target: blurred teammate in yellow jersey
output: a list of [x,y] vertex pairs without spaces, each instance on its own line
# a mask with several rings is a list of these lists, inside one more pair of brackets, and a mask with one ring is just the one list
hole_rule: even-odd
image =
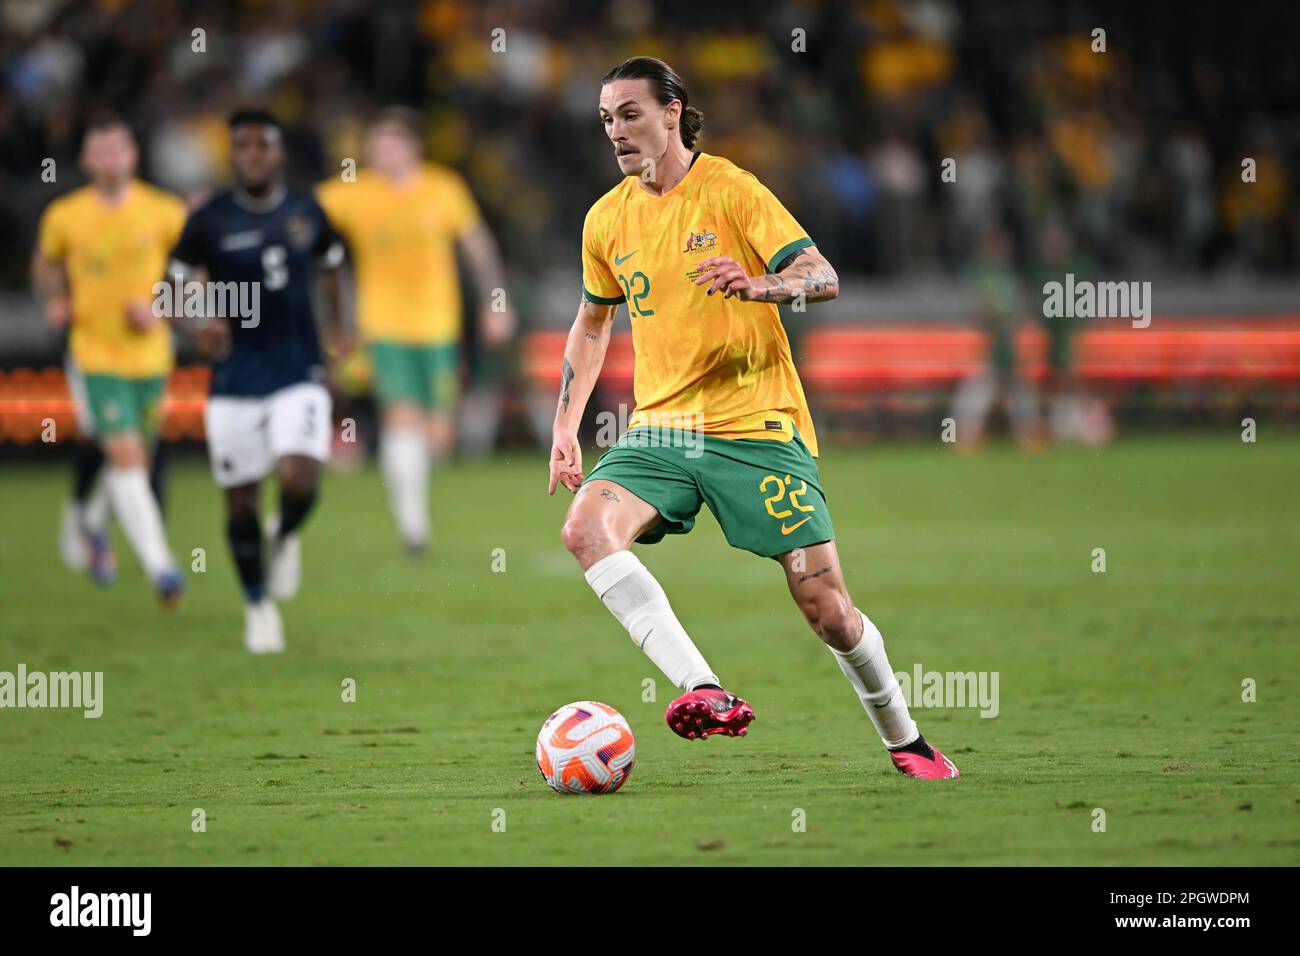
[[[79,418],[87,424],[106,455],[108,469],[105,478],[109,504],[164,606],[178,602],[184,583],[166,541],[160,510],[149,484],[149,456],[159,428],[164,382],[174,362],[170,326],[152,310],[153,285],[165,275],[168,252],[179,236],[187,212],[180,199],[135,179],[138,151],[130,130],[122,120],[107,116],[93,120],[85,134],[81,162],[92,183],[53,201],[42,216],[32,271],[49,320],[56,325],[70,323],[69,350],[83,387],[78,389]],[[88,533],[102,539],[103,527],[90,527]]]
[[476,286],[481,339],[488,349],[499,348],[513,336],[516,319],[505,298],[504,276],[495,240],[461,177],[453,171],[423,161],[420,114],[403,107],[389,107],[379,113],[367,134],[367,167],[352,182],[331,179],[317,189],[320,203],[349,246],[357,286],[357,326],[372,363],[376,397],[382,408],[380,461],[401,540],[412,553],[424,551],[429,540],[428,477],[433,463],[446,454],[454,437],[453,415],[457,398],[462,307],[454,253],[459,246]]
[[[890,666],[880,632],[854,604],[846,588],[818,470],[816,437],[777,304],[816,302],[838,295],[838,276],[794,218],[756,178],[725,159],[694,150],[703,122],[675,71],[657,59],[636,56],[610,71],[603,79],[597,110],[625,178],[591,207],[584,224],[582,248],[583,295],[561,366],[561,393],[553,430],[549,492],[559,484],[576,493],[561,535],[596,594],[644,652],[683,693],[665,713],[670,729],[687,739],[745,734],[755,714],[747,702],[725,690],[677,618],[660,584],[629,549],[634,541],[649,544],[690,530],[702,505],[707,502],[731,546],[780,561],[795,603],[817,635],[829,646],[900,772],[924,779],[957,777],[956,767],[921,736]],[[626,303],[633,337],[636,409],[625,434],[584,477],[577,428],[603,362],[615,313]]]

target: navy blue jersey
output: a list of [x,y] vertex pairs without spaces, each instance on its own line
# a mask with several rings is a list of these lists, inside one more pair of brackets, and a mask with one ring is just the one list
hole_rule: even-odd
[[228,358],[212,367],[211,394],[254,398],[303,381],[324,381],[325,374],[311,299],[317,265],[335,266],[342,257],[342,242],[311,193],[287,188],[277,202],[268,202],[265,211],[257,211],[249,197],[225,191],[190,215],[171,257],[185,266],[205,268],[210,283],[237,283],[245,303],[257,302],[256,316],[247,319],[227,311],[233,346]]

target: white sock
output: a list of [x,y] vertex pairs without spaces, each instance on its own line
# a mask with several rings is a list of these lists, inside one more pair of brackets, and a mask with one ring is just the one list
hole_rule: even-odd
[[164,534],[160,512],[151,491],[146,470],[142,467],[124,468],[110,467],[106,473],[106,482],[113,511],[149,577],[154,580],[162,573],[175,570],[175,563],[170,553]]
[[701,684],[720,684],[674,614],[662,587],[632,552],[623,550],[603,558],[586,571],[585,577],[597,595],[627,630],[632,639],[675,686],[688,691]]
[[107,529],[109,514],[109,494],[106,480],[102,479],[96,482],[90,495],[81,507],[80,516],[82,527],[91,534],[103,534]]
[[429,531],[428,499],[427,494],[430,458],[427,440],[423,432],[417,429],[386,429],[381,436],[381,469],[388,488],[391,506],[401,536],[407,544],[421,546],[428,542]]
[[858,694],[869,717],[887,748],[898,748],[914,742],[920,735],[916,725],[910,716],[908,707],[887,656],[880,632],[864,613],[856,609],[862,618],[864,626],[862,638],[858,645],[846,653],[831,648],[843,672]]

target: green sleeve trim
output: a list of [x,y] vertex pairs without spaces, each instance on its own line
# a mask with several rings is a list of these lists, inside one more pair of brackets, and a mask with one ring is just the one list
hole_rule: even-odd
[[584,286],[582,290],[582,294],[584,298],[596,304],[605,305],[616,305],[626,302],[626,295],[621,295],[612,298],[599,296],[590,293]]
[[804,248],[814,245],[813,239],[805,236],[786,245],[777,251],[768,263],[767,270],[770,275],[776,273],[778,267],[790,254]]

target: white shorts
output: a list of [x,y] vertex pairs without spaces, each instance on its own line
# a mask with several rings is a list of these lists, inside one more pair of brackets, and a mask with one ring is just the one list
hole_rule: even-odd
[[256,482],[270,474],[279,458],[291,455],[307,456],[324,463],[329,457],[333,434],[331,398],[322,384],[305,382],[281,389],[267,396],[254,398],[215,396],[209,398],[205,411],[205,431],[213,475],[219,487],[228,488]]

